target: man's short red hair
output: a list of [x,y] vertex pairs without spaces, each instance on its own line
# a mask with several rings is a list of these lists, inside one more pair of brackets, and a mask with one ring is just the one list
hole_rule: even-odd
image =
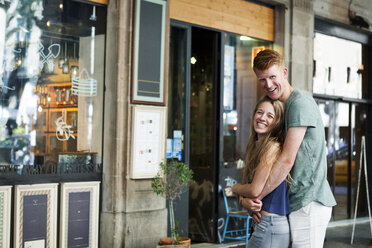
[[265,49],[267,50],[260,51],[257,55],[254,60],[253,70],[256,72],[259,71],[263,71],[267,69],[268,69],[274,65],[277,65],[281,67],[284,67],[284,60],[282,56],[277,52],[273,50],[269,49]]

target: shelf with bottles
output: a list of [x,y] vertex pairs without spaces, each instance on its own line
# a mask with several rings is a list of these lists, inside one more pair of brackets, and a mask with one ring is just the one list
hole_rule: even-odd
[[74,138],[69,138],[71,139],[60,141],[65,137],[58,135],[54,132],[55,133],[47,133],[39,134],[36,141],[38,146],[32,148],[35,155],[35,160],[36,164],[58,164],[59,154],[71,153],[75,153],[77,149],[77,144],[78,134],[74,132]]
[[49,84],[41,85],[37,85],[35,88],[35,92],[38,96],[38,104],[41,108],[66,107],[77,107],[78,103],[78,96],[72,94],[71,87],[71,82],[66,82],[62,83]]
[[73,133],[73,137],[71,136],[67,140],[65,136],[57,134],[56,132],[51,132],[47,133],[43,132],[38,132],[37,139],[36,137],[37,146],[32,148],[35,155],[41,156],[43,155],[58,152],[56,153],[63,152],[76,152],[77,150],[77,144],[78,134],[76,131]]

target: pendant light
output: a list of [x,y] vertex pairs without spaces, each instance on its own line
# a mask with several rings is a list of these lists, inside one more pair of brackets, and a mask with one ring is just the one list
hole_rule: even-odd
[[62,69],[63,74],[68,74],[69,72],[69,66],[67,56],[67,42],[65,42],[65,58],[64,63]]
[[[61,69],[63,68],[64,62],[64,58],[62,56],[62,51],[61,54],[60,58],[58,62],[58,68]],[[64,50],[66,49],[65,47]]]
[[[71,76],[77,76],[79,69],[80,68],[76,65],[72,65],[71,68]],[[76,45],[74,41],[73,52],[73,58],[75,62],[77,61],[76,56]]]

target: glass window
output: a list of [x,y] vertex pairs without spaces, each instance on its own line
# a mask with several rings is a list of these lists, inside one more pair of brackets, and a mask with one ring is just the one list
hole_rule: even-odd
[[223,111],[223,159],[226,167],[229,162],[235,162],[240,159],[244,161],[246,145],[248,141],[249,133],[249,128],[253,111],[256,103],[263,94],[262,90],[258,85],[256,76],[252,68],[255,55],[262,50],[271,47],[271,42],[264,41],[233,34],[226,34],[225,39],[224,68]]
[[104,78],[104,58],[106,23],[106,7],[89,4],[78,1],[7,0],[0,2],[0,97],[1,101],[0,116],[0,164],[46,165],[68,163],[101,163],[102,145],[102,126]]
[[362,74],[363,69],[362,58],[362,45],[359,43],[319,33],[315,33],[314,42],[314,66],[313,93],[341,96],[353,98],[362,98]]
[[[333,219],[336,220],[351,218],[354,210],[358,182],[357,173],[360,165],[361,143],[362,137],[366,135],[366,130],[368,118],[367,105],[362,104],[341,102],[332,100],[324,100],[316,99],[325,127],[326,141],[328,152],[327,156],[328,170],[328,180],[338,204],[333,209]],[[365,191],[361,187],[360,200],[358,210],[359,216],[364,216],[367,214],[365,206]]]
[[[223,102],[222,117],[223,121],[222,132],[223,133],[222,154],[219,166],[219,187],[231,187],[235,184],[241,182],[242,174],[246,152],[246,147],[250,133],[250,126],[254,109],[257,102],[264,94],[259,85],[255,74],[252,67],[254,58],[259,51],[273,47],[271,42],[259,40],[248,37],[235,34],[229,34],[225,33],[224,56],[223,91]],[[225,207],[218,208],[219,214],[219,224],[226,216]],[[220,207],[224,205],[222,194],[218,199]],[[244,223],[238,221],[233,224],[242,228]],[[219,231],[222,235],[224,228],[219,225]],[[235,203],[234,208],[239,209],[242,207]]]
[[185,161],[189,158],[185,158],[185,147],[182,143],[185,141],[184,137],[186,133],[186,129],[185,125],[186,119],[186,103],[187,61],[187,29],[173,26],[171,27],[170,38],[169,74],[168,107],[168,142],[170,142],[166,147],[170,149],[167,153],[167,158],[176,158],[181,161]]

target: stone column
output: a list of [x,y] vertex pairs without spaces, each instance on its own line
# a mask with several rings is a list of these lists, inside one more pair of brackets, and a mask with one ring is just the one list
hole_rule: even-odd
[[312,84],[313,50],[314,19],[313,2],[312,0],[292,0],[291,5],[292,14],[291,27],[290,63],[289,69],[291,84],[295,87],[306,91],[312,94]]
[[132,115],[131,110],[130,95],[132,76],[133,24],[133,18],[134,0],[109,0],[107,19],[106,56],[104,127],[103,173],[100,228],[100,248],[145,247],[155,247],[159,239],[167,235],[167,210],[165,206],[165,199],[154,194],[151,187],[151,180],[147,179],[139,180],[132,180],[129,175],[130,170]]

